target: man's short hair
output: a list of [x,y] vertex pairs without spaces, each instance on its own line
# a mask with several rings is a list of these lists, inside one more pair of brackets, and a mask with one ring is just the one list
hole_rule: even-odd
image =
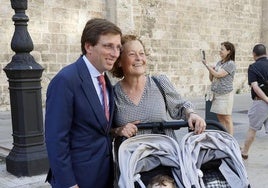
[[265,45],[261,44],[256,44],[258,45],[255,45],[253,49],[253,54],[254,52],[256,56],[259,56],[266,55],[266,49]]

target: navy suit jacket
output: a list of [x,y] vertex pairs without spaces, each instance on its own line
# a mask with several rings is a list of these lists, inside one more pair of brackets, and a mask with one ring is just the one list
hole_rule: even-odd
[[107,121],[102,106],[100,102],[86,64],[81,56],[76,62],[65,67],[53,78],[48,87],[46,103],[45,126],[45,136],[48,155],[50,166],[50,173],[48,180],[54,188],[66,188],[78,184],[80,188],[105,188],[112,187],[113,178],[112,155],[112,144],[110,135],[110,131],[114,107],[114,98],[111,84],[107,76],[105,76],[107,86],[109,93],[110,115],[110,122]]

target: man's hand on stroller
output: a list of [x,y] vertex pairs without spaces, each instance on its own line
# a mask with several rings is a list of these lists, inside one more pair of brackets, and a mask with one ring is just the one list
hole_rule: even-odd
[[190,130],[193,130],[195,134],[201,134],[204,130],[205,132],[206,127],[206,123],[205,120],[198,115],[194,112],[189,112],[188,115],[188,123]]
[[128,138],[129,138],[136,135],[138,131],[138,129],[136,125],[137,124],[141,123],[139,122],[141,121],[133,121],[135,122],[127,123],[126,125],[118,127],[119,128],[115,128],[116,130],[115,129],[115,134],[118,136],[122,136]]

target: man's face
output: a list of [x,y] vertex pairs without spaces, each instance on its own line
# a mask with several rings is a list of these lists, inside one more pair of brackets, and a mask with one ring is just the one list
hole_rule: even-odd
[[86,54],[86,56],[89,60],[100,73],[103,73],[104,71],[111,70],[115,62],[119,56],[121,47],[121,36],[119,35],[111,34],[107,34],[105,35],[101,35],[97,44],[94,46],[88,43],[85,44]]

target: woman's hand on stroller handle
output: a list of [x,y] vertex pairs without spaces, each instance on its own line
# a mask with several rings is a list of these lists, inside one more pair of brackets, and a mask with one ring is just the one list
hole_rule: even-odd
[[115,131],[114,131],[117,136],[119,136],[129,138],[136,135],[138,131],[137,124],[141,123],[139,122],[141,121],[133,121],[135,122],[128,123],[125,125],[115,128]]
[[190,112],[189,114],[188,112],[188,121],[181,121],[183,120],[173,121],[153,122],[145,123],[141,123],[138,120],[133,122],[127,123],[127,124],[113,129],[112,132],[115,136],[119,136],[124,138],[126,139],[132,137],[136,135],[138,131],[138,129],[152,129],[157,128],[162,130],[163,129],[171,129],[175,130],[179,129],[183,127],[189,127],[189,131],[194,131],[195,134],[199,134],[206,130],[206,124],[205,120],[195,113]]
[[206,128],[206,124],[205,120],[195,113],[191,112],[189,113],[188,114],[188,121],[189,129],[193,131],[194,131],[195,134],[200,134],[204,131],[205,131]]

